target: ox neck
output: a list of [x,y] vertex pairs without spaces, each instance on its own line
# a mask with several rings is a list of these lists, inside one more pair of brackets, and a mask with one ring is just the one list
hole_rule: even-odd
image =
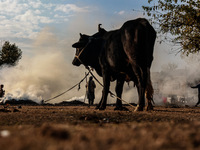
[[88,46],[91,42],[91,40],[89,40],[85,47],[82,49],[78,55],[76,55],[76,57],[82,64],[82,62],[79,57],[80,57],[80,56],[83,52]]

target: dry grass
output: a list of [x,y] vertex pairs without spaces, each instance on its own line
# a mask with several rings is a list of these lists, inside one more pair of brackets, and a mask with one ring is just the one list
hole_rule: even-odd
[[[114,107],[109,106],[105,111],[98,111],[93,108],[95,107],[79,106],[22,106],[22,108],[18,108],[13,106],[9,106],[8,111],[0,111],[0,149],[9,150],[36,150],[34,149],[43,150],[86,150],[90,149],[95,150],[111,150],[150,149],[200,149],[200,108],[176,108],[154,107],[155,111],[147,112],[113,111]],[[7,131],[8,135],[4,135]]]

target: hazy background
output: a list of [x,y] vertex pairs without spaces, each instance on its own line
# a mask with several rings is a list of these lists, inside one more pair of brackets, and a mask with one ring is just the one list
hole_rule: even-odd
[[[131,19],[135,19],[139,17],[145,17],[142,12],[136,11],[132,11],[132,9],[141,10],[141,5],[148,5],[148,3],[135,0],[130,1],[116,0],[94,2],[91,0],[81,1],[75,0],[77,1],[68,0],[70,1],[54,1],[30,0],[26,1],[22,0],[4,0],[0,2],[0,35],[1,45],[6,39],[20,47],[23,52],[22,59],[16,67],[9,68],[4,65],[0,70],[0,84],[4,84],[6,92],[6,98],[25,99],[30,99],[39,102],[43,99],[45,100],[63,92],[77,83],[84,77],[86,70],[83,66],[79,67],[73,66],[71,63],[73,59],[75,51],[71,46],[74,42],[78,41],[80,32],[91,35],[97,32],[97,26],[100,22],[106,30],[112,30],[121,27],[124,22]],[[151,70],[154,72],[158,72],[162,71],[162,66],[169,63],[174,63],[178,65],[178,69],[188,69],[187,75],[189,75],[191,80],[199,78],[200,72],[198,68],[199,58],[198,56],[191,56],[188,58],[183,58],[178,54],[176,55],[170,51],[173,46],[166,44],[159,44],[157,41],[155,45],[154,59]],[[70,99],[73,97],[80,97],[85,95],[85,81],[81,84],[81,88],[78,92],[77,88],[50,102],[54,103],[66,100]],[[131,82],[129,86],[126,84],[123,96],[124,100],[131,102],[137,102],[137,93]],[[101,87],[97,85],[95,102],[98,102],[101,95]],[[109,98],[108,102],[115,102],[115,98]],[[114,91],[113,85],[116,83],[112,83],[112,91]],[[103,81],[100,77],[99,81]]]

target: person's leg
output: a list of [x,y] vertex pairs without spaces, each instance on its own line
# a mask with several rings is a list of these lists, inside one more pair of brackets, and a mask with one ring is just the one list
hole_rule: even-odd
[[195,106],[196,108],[200,103],[200,94],[198,94],[198,101]]
[[94,103],[94,99],[91,100],[91,105],[95,104]]
[[90,105],[93,105],[94,101],[95,96],[94,98],[94,92],[91,92],[90,95]]

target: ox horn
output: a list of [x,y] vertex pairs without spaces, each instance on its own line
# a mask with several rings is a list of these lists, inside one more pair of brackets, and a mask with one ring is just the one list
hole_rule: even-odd
[[101,29],[101,25],[103,24],[99,24],[98,27],[98,28],[99,33]]

